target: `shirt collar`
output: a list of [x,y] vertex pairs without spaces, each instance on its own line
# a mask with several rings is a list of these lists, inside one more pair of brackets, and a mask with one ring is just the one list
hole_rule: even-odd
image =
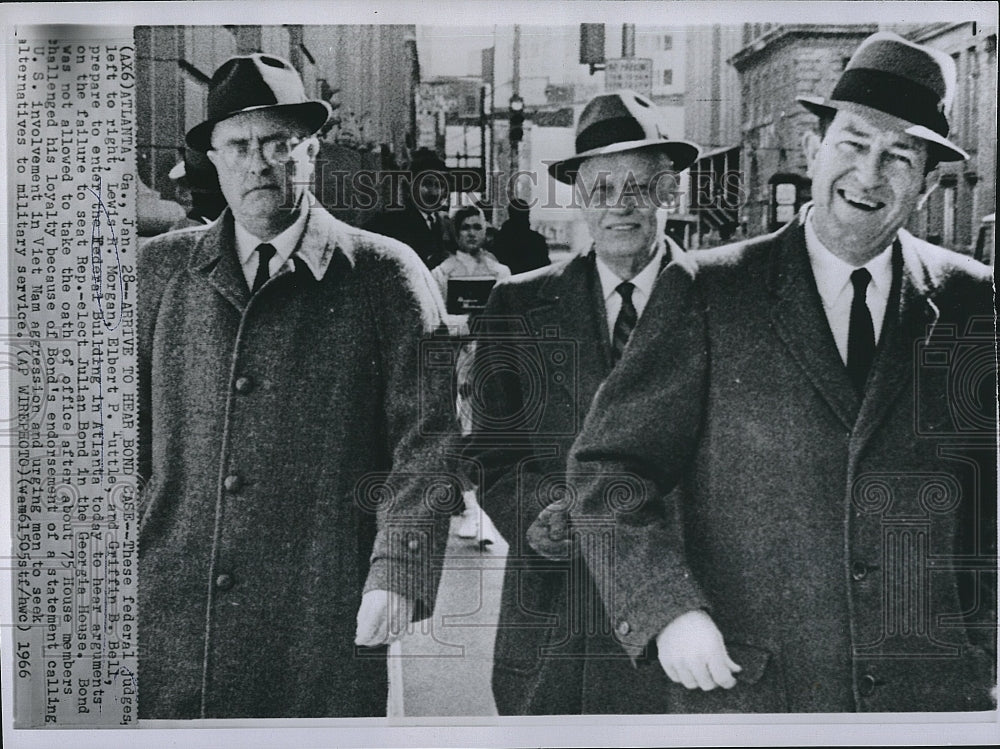
[[[818,290],[826,307],[831,307],[850,284],[851,275],[857,268],[833,254],[820,240],[815,230],[812,211],[806,214],[805,227],[806,248]],[[863,265],[871,275],[872,279],[870,283],[881,296],[888,297],[892,277],[891,258],[891,245]]]
[[[279,234],[267,242],[275,248],[276,256],[280,258],[283,264],[289,259],[298,246],[305,229],[312,201],[304,201],[299,214],[291,225]],[[235,226],[235,234],[237,250],[241,265],[245,265],[249,262],[257,248],[264,241],[252,234],[236,221]],[[303,257],[316,276],[316,270],[303,253]],[[317,278],[322,278],[320,273]]]
[[[657,243],[656,249],[647,265],[635,276],[628,280],[642,293],[648,297],[657,278],[665,251],[663,243]],[[602,288],[603,298],[607,301],[616,292],[617,286],[625,280],[621,278],[597,256],[596,261],[597,268]]]

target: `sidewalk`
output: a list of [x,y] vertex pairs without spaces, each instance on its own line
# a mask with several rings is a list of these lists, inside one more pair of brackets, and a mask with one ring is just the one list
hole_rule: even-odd
[[[506,542],[494,531],[495,542],[480,552],[477,542],[456,537],[456,528],[461,518],[455,517],[452,522],[445,564],[434,617],[420,624],[418,630],[404,637],[400,644],[402,683],[402,711],[405,716],[493,716],[497,714],[490,686],[493,650],[507,548]],[[491,522],[484,514],[483,524]]]

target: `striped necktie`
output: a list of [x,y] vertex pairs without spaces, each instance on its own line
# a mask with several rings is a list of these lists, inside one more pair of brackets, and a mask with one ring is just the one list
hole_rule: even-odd
[[617,364],[636,324],[638,316],[631,297],[636,286],[630,282],[622,282],[615,289],[622,299],[621,309],[614,325],[612,337],[612,353],[613,363]]

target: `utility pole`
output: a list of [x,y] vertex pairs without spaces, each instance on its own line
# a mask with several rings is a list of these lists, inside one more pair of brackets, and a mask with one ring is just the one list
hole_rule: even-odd
[[623,24],[622,31],[622,58],[635,58],[635,24]]
[[486,131],[487,127],[487,122],[486,85],[481,85],[480,90],[480,166],[482,178],[482,182],[480,186],[483,200],[487,200],[492,199],[488,188],[490,176],[488,170],[487,145]]
[[512,96],[519,96],[520,68],[520,25],[514,25],[513,46],[513,64],[512,87]]
[[[513,68],[512,83],[511,110],[519,106],[517,113],[510,111],[509,115],[523,121],[523,103],[521,99],[519,90],[520,78],[520,36],[521,32],[520,25],[515,24],[513,35]],[[516,134],[512,128],[510,142],[510,174],[513,174],[519,170],[519,144],[521,136]],[[520,130],[520,124],[516,127]]]

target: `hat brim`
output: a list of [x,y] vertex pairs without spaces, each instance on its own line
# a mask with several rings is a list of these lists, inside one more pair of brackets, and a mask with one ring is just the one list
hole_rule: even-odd
[[548,170],[552,177],[558,181],[572,185],[576,173],[584,160],[599,156],[617,154],[631,151],[662,152],[671,159],[673,171],[680,172],[694,164],[700,153],[699,146],[686,141],[653,139],[620,142],[582,152],[564,160],[550,164]]
[[924,126],[914,124],[869,106],[849,101],[828,100],[822,97],[801,96],[796,99],[801,105],[818,117],[832,117],[839,111],[847,111],[862,115],[874,115],[880,118],[888,118],[898,123],[902,131],[927,142],[937,162],[965,161],[970,157],[965,151],[945,137]]
[[185,142],[191,149],[204,153],[211,149],[211,136],[216,124],[239,114],[246,112],[268,110],[285,114],[301,123],[309,132],[310,136],[319,131],[327,122],[332,114],[332,107],[326,102],[314,100],[292,104],[264,105],[249,107],[228,113],[221,117],[209,119],[191,128],[186,135]]

